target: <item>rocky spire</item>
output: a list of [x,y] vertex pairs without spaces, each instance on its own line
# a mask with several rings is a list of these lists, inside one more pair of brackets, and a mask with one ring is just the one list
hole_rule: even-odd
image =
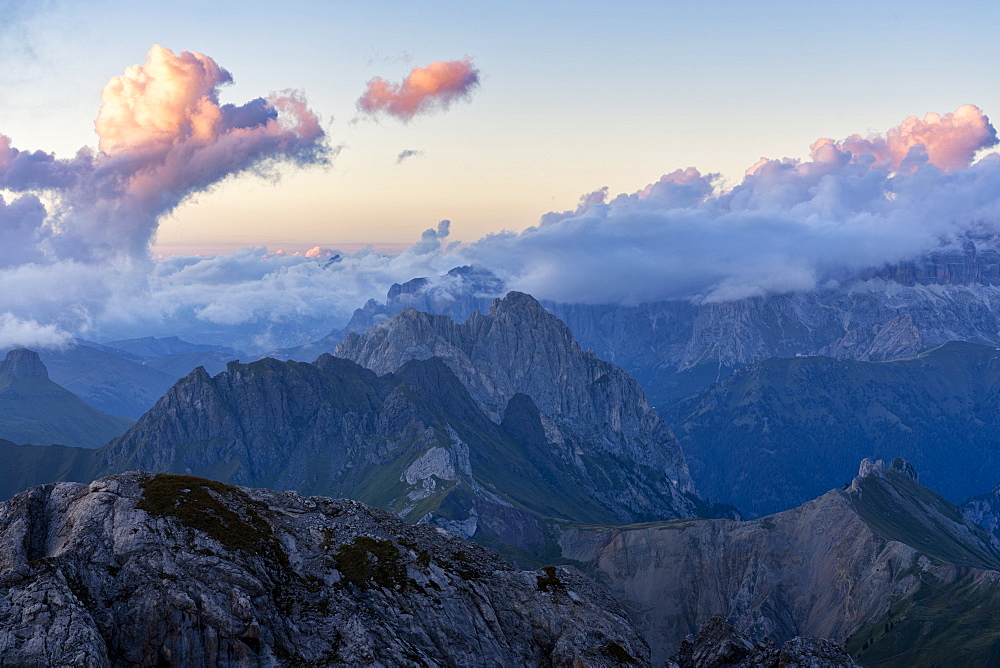
[[48,373],[38,354],[34,351],[24,348],[9,350],[4,360],[0,364],[0,373],[6,373],[16,378],[42,377],[48,380]]

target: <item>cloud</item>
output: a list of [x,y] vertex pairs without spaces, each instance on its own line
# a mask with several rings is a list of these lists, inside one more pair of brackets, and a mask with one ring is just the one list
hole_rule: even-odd
[[401,163],[405,160],[412,157],[417,157],[423,155],[423,151],[417,150],[407,149],[402,151],[397,155],[396,162],[397,165]]
[[393,116],[406,122],[418,114],[448,109],[453,102],[470,98],[473,91],[480,83],[479,72],[473,65],[469,57],[453,61],[437,61],[426,66],[413,68],[401,84],[392,84],[378,76],[369,81],[364,93],[357,102],[357,107],[360,112],[373,117],[383,114]]
[[609,200],[604,189],[585,195],[576,211],[546,214],[538,225],[519,234],[508,233],[489,236],[461,250],[464,261],[497,268],[510,286],[556,301],[630,303],[669,299],[724,301],[773,293],[811,290],[829,281],[848,280],[864,271],[913,258],[970,234],[1000,234],[1000,156],[991,155],[971,165],[976,152],[997,144],[996,131],[978,108],[967,104],[951,114],[910,118],[881,136],[820,141],[813,145],[811,160],[763,160],[749,170],[743,182],[729,191],[717,191],[717,177],[692,168],[674,171],[642,189]]
[[332,257],[337,255],[337,251],[331,249],[316,246],[305,252],[305,257],[310,258],[315,258]]
[[436,227],[424,231],[419,241],[399,254],[387,255],[366,249],[349,255],[333,249],[320,249],[331,255],[314,256],[269,253],[266,248],[251,248],[209,257],[170,257],[157,262],[146,291],[111,296],[99,321],[92,324],[92,337],[103,340],[150,335],[178,335],[191,340],[219,343],[258,353],[317,339],[346,323],[356,309],[372,298],[382,299],[390,285],[418,276],[437,276],[452,268],[455,257],[443,246],[451,225],[443,220]]
[[[856,134],[839,141],[828,138],[820,138],[811,146],[811,157],[816,170],[848,162],[865,163],[870,169],[897,172],[911,172],[925,164],[933,165],[946,173],[968,168],[978,151],[998,145],[997,131],[978,107],[966,103],[953,112],[944,114],[928,113],[922,120],[915,116],[908,117],[898,126],[887,131],[884,135],[871,135],[867,137]],[[775,161],[763,158],[746,171],[748,175],[755,173],[766,165]],[[798,164],[786,159],[778,162]]]
[[[446,220],[424,231],[411,247],[394,256],[367,250],[349,254],[318,246],[301,255],[279,254],[258,247],[210,257],[173,257],[150,263],[119,251],[103,263],[73,256],[52,263],[47,245],[64,232],[53,226],[44,190],[0,204],[0,315],[54,332],[89,333],[99,341],[146,335],[173,335],[260,352],[313,340],[344,324],[367,299],[383,299],[389,286],[420,276],[436,277],[459,265],[474,265],[494,271],[510,289],[522,289],[544,299],[574,303],[636,303],[664,300],[716,302],[777,293],[812,290],[856,278],[884,265],[912,259],[972,235],[1000,246],[1000,156],[990,154],[974,162],[976,153],[997,143],[989,118],[974,107],[963,107],[953,113],[908,120],[880,135],[818,141],[807,160],[765,159],[753,167],[739,185],[724,191],[717,176],[692,167],[671,171],[633,192],[614,195],[605,187],[583,195],[575,209],[542,215],[538,224],[521,232],[500,232],[466,244],[451,242],[451,223]],[[268,102],[245,105],[239,117],[223,109],[214,135],[199,135],[194,123],[158,123],[173,139],[167,149],[159,130],[114,136],[128,139],[121,153],[140,162],[150,152],[179,150],[174,145],[216,146],[237,126],[253,135],[269,125],[273,107]],[[16,152],[0,148],[0,174],[20,184],[63,179],[72,194],[77,173],[119,158],[118,153],[86,153],[62,162],[45,153]],[[191,119],[169,109],[169,118]]]
[[72,341],[72,335],[53,325],[41,325],[33,320],[22,320],[9,313],[0,314],[0,351],[18,347],[38,348],[49,349],[66,347]]
[[[10,138],[0,134],[0,188],[14,194],[12,199],[0,199],[0,312],[16,317],[54,317],[59,326],[80,331],[104,310],[109,294],[119,290],[124,296],[143,289],[150,271],[149,246],[161,218],[190,196],[207,190],[227,178],[244,172],[273,173],[279,164],[325,164],[330,152],[320,121],[299,92],[283,91],[239,105],[219,104],[219,89],[233,78],[207,55],[185,51],[177,54],[161,46],[152,46],[143,65],[134,65],[110,80],[101,92],[102,104],[95,123],[99,149],[83,147],[72,158],[58,158],[50,152],[17,149]],[[35,302],[28,305],[10,288],[39,273],[42,281],[27,291]],[[58,280],[80,280],[86,275],[85,294],[79,294],[75,284],[58,284]],[[50,292],[40,289],[54,277],[57,281]]]
[[37,250],[50,260],[69,259],[98,262],[117,254],[144,257],[160,218],[193,194],[204,191],[229,176],[249,170],[261,170],[282,161],[298,164],[323,163],[328,151],[318,117],[308,109],[302,95],[289,91],[253,100],[241,106],[218,104],[219,87],[232,81],[231,75],[202,53],[184,52],[177,54],[160,46],[151,47],[145,64],[128,67],[123,75],[112,78],[102,91],[102,105],[95,123],[99,152],[84,147],[71,159],[59,159],[46,152],[17,150],[9,138],[0,134],[0,187],[17,192],[54,192],[59,202],[48,210],[43,230],[26,230],[21,243],[37,240]]
[[[354,310],[370,299],[383,299],[389,285],[416,277],[439,277],[455,266],[473,265],[493,271],[511,289],[525,290],[540,298],[569,303],[637,303],[665,300],[717,302],[778,293],[805,291],[853,279],[883,265],[912,259],[972,234],[1000,239],[1000,156],[989,155],[974,164],[947,170],[927,160],[894,163],[879,158],[868,148],[845,141],[823,141],[808,160],[764,160],[733,189],[721,190],[718,176],[692,168],[674,170],[634,192],[612,196],[606,187],[584,194],[575,209],[543,215],[538,225],[519,233],[502,231],[467,244],[449,243],[451,223],[445,220],[425,231],[413,246],[394,257],[368,251],[342,256],[335,264],[313,257],[279,256],[258,248],[210,258],[175,258],[159,263],[151,291],[123,302],[97,326],[122,338],[151,333],[185,333],[189,338],[205,340],[220,335],[219,342],[256,350],[313,340],[345,324]],[[967,134],[933,135],[943,155],[970,154],[994,141],[988,119],[979,113],[986,129],[970,147]],[[868,140],[876,146],[903,130],[897,128]],[[906,155],[931,154],[914,143]]]

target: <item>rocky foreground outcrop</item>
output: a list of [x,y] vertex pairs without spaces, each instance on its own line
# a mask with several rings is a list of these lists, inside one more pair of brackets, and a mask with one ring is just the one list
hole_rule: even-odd
[[651,645],[654,663],[659,664],[674,652],[683,639],[716,615],[757,641],[768,636],[781,643],[800,635],[845,643],[859,661],[878,660],[880,666],[911,666],[927,656],[951,657],[955,662],[932,665],[980,665],[1000,650],[1000,623],[989,613],[1000,601],[1000,556],[986,531],[967,521],[956,507],[917,482],[914,469],[901,459],[888,464],[866,460],[849,488],[830,492],[795,509],[748,522],[691,519],[622,527],[569,528],[561,537],[562,555],[592,570],[631,611],[631,615]]
[[327,665],[419,666],[573,666],[648,665],[648,649],[609,595],[570,567],[550,567],[532,572],[518,571],[493,553],[428,525],[408,526],[394,516],[351,501],[236,487],[188,476],[130,473],[96,480],[93,484],[61,483],[33,488],[0,505],[0,664],[21,666],[204,665],[230,666]]
[[778,646],[770,637],[755,643],[719,617],[713,617],[708,620],[695,637],[685,638],[678,653],[666,662],[665,668],[858,668],[858,664],[848,655],[842,646],[827,640],[796,637]]

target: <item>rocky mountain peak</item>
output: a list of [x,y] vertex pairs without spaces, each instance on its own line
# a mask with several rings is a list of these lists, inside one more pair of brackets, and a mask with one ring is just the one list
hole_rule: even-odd
[[914,467],[907,461],[901,458],[895,458],[890,464],[888,468],[890,470],[899,472],[914,482],[919,482],[919,475]]
[[527,293],[515,291],[510,291],[504,297],[494,299],[488,315],[494,316],[499,313],[518,313],[536,319],[547,317],[557,319],[548,313],[536,299]]
[[[514,424],[534,441],[538,419],[545,436],[538,446],[587,478],[597,477],[585,485],[595,496],[608,495],[613,487],[618,499],[635,499],[636,506],[626,512],[623,508],[634,501],[613,501],[622,508],[622,517],[639,517],[634,511],[657,497],[656,506],[672,505],[681,516],[695,511],[683,494],[694,491],[684,458],[673,435],[649,405],[638,383],[620,368],[582,350],[566,325],[527,293],[509,292],[504,298],[494,300],[488,314],[474,313],[463,323],[406,308],[360,335],[349,335],[334,352],[382,375],[394,371],[411,360],[438,357],[451,369],[486,415],[499,424],[516,394],[525,396],[515,402]],[[619,477],[607,470],[607,455],[634,473],[613,486],[607,483]],[[661,489],[653,477],[667,484]],[[524,398],[534,405],[529,411]]]
[[16,378],[23,378],[38,377],[48,379],[47,369],[36,352],[25,348],[18,348],[8,352],[5,359],[0,364],[0,373],[6,373]]
[[885,465],[883,460],[873,460],[869,458],[865,458],[860,462],[858,474],[852,484],[856,487],[857,480],[873,476],[880,476],[884,471]]
[[913,482],[918,482],[919,476],[916,470],[909,462],[902,458],[895,458],[887,467],[884,461],[880,459],[874,461],[869,458],[864,458],[860,463],[858,475],[852,482],[851,489],[856,491],[861,480],[870,477],[886,477],[886,471],[894,471],[904,476]]

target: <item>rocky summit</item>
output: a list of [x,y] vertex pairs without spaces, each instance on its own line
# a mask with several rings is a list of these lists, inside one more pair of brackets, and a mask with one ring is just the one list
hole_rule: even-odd
[[665,668],[860,668],[841,646],[828,640],[796,637],[778,646],[769,637],[755,643],[719,617],[712,617],[704,625],[695,637],[685,638],[678,653],[666,662]]
[[651,517],[668,505],[677,517],[703,514],[681,450],[674,435],[651,408],[637,382],[621,369],[581,349],[564,323],[546,311],[535,299],[524,293],[512,292],[494,301],[487,315],[475,311],[464,323],[407,308],[360,334],[350,334],[334,352],[380,374],[396,370],[410,360],[438,357],[453,371],[481,408],[496,422],[501,422],[516,394],[527,396],[537,409],[544,429],[535,450],[563,462],[590,495],[629,514]]
[[575,666],[649,665],[648,650],[611,596],[570,567],[552,567],[530,572],[516,570],[492,552],[427,525],[408,526],[394,516],[356,502],[231,486],[195,477],[128,473],[84,484],[60,483],[33,488],[0,505],[0,662],[6,666],[212,665],[216,666],[361,665],[384,666]]
[[18,379],[38,377],[37,378],[49,379],[47,370],[36,352],[25,348],[19,348],[8,351],[4,360],[0,362],[0,374],[7,374],[13,378]]

